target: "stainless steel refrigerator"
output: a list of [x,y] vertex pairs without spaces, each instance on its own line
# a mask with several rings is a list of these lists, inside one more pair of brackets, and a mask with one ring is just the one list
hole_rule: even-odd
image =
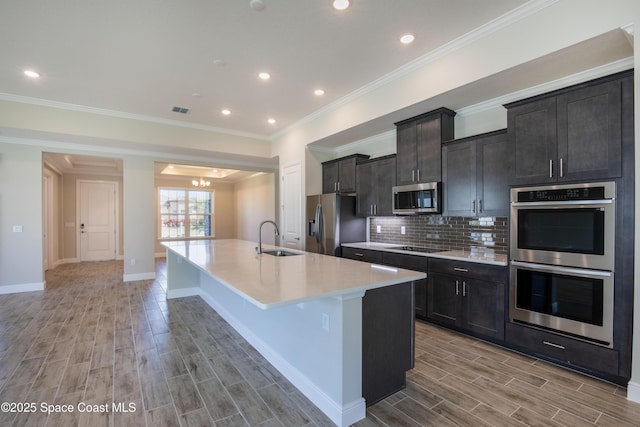
[[341,256],[341,244],[366,241],[366,218],[356,216],[356,197],[330,193],[321,195],[307,196],[306,211],[307,218],[306,251],[337,256]]

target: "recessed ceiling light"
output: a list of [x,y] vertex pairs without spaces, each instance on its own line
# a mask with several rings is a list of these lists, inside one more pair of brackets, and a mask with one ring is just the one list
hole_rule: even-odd
[[273,118],[268,118],[267,121],[269,124],[274,125],[276,122],[277,121]]
[[221,59],[215,59],[213,62],[214,65],[221,67],[223,67],[227,65],[226,61],[225,61]]
[[415,36],[412,34],[405,34],[400,37],[400,42],[404,44],[408,44],[412,43],[415,39]]
[[231,113],[232,112],[228,109],[225,109],[221,110],[221,113],[226,116],[230,115]]
[[24,75],[28,76],[27,77],[35,79],[40,77],[40,74],[37,72],[33,70],[28,69],[23,71]]
[[314,94],[317,96],[321,96],[325,94],[325,91],[323,89],[319,88],[314,90]]
[[271,75],[267,72],[260,72],[258,75],[260,79],[265,80],[266,80],[270,79]]
[[264,1],[262,0],[251,0],[250,2],[250,6],[253,10],[258,11],[262,11],[264,10],[266,6]]
[[350,4],[349,0],[334,0],[332,4],[333,4],[333,7],[337,10],[344,10],[348,8]]

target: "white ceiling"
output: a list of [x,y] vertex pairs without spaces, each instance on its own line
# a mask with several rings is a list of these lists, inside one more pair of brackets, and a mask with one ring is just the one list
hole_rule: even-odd
[[[273,134],[335,101],[524,4],[527,0],[483,0],[480,6],[476,0],[354,0],[347,11],[334,11],[329,0],[264,0],[266,6],[263,11],[252,10],[249,0],[21,0],[3,1],[0,16],[0,93],[13,99],[34,98],[54,103],[63,103],[210,126],[268,139]],[[407,31],[416,35],[415,43],[407,46],[400,44],[398,38]],[[36,82],[21,74],[28,67],[42,73]],[[190,108],[186,115],[170,112],[173,105]],[[272,74],[270,81],[259,81],[257,73],[264,70]],[[316,97],[312,91],[320,86],[327,92],[323,97]],[[219,113],[224,107],[233,111],[229,117]],[[267,124],[266,117],[275,117],[276,125]]]

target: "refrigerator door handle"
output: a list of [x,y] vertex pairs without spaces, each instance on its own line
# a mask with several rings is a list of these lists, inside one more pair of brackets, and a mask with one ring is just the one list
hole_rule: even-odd
[[317,244],[320,244],[322,239],[323,231],[322,207],[319,203],[316,208],[315,223],[316,221],[316,236],[315,234]]

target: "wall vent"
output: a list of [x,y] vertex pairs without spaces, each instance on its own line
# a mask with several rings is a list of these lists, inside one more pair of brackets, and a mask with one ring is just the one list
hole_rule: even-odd
[[186,114],[189,112],[189,108],[183,107],[175,106],[172,108],[172,112],[174,112],[182,114]]

